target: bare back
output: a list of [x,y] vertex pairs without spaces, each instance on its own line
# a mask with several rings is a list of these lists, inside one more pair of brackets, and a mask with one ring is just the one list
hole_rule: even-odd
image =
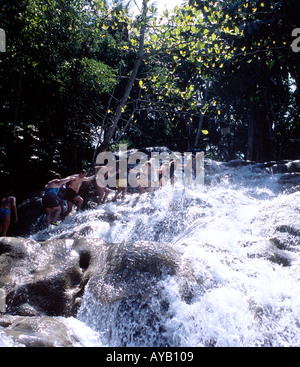
[[7,209],[11,211],[12,211],[13,207],[15,207],[16,203],[16,201],[15,197],[11,196],[10,196],[6,198],[3,198],[1,201],[1,209]]

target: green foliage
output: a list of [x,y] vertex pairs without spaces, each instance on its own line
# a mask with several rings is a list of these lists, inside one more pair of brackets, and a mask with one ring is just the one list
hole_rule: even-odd
[[48,178],[48,173],[51,169],[65,174],[80,169],[84,161],[91,160],[93,152],[93,144],[100,119],[99,114],[102,104],[106,104],[108,96],[115,84],[117,70],[106,62],[102,55],[102,42],[96,29],[90,26],[93,22],[100,25],[107,12],[100,13],[99,8],[89,8],[86,1],[36,0],[30,2],[6,3],[1,10],[1,23],[7,34],[8,42],[6,54],[1,54],[0,73],[1,139],[0,164],[2,183],[6,186],[12,185],[18,188],[40,189]]
[[[296,26],[295,10],[300,8],[296,1],[238,1],[228,0],[223,2],[213,1],[192,1],[185,7],[175,8],[173,12],[165,12],[162,21],[153,23],[147,49],[148,53],[145,62],[148,67],[143,86],[156,110],[169,117],[184,136],[188,147],[203,148],[213,145],[219,145],[225,152],[216,158],[223,159],[234,158],[235,154],[255,160],[280,159],[283,155],[276,155],[275,151],[283,151],[279,146],[282,140],[276,139],[278,119],[285,119],[281,111],[289,109],[291,91],[287,82],[291,76],[296,80],[299,88],[299,56],[292,52],[290,45],[290,33]],[[210,137],[202,137],[199,147],[195,136],[203,126],[210,132]],[[230,127],[230,135],[222,135],[221,130],[225,127]],[[292,108],[294,117],[298,120],[297,103]],[[209,82],[208,98],[204,98],[207,82]],[[287,158],[298,157],[290,154]],[[291,123],[286,120],[286,125]]]
[[141,31],[147,26],[141,64],[111,141],[115,147],[123,140],[137,147],[148,145],[167,145],[172,149],[184,150],[195,148],[203,149],[210,157],[223,160],[241,157],[258,160],[271,159],[298,159],[300,114],[299,87],[300,83],[299,54],[294,53],[290,47],[292,30],[298,26],[299,0],[271,0],[191,0],[184,5],[158,15],[153,5],[142,15],[130,16],[128,6],[119,1],[115,3],[103,0],[46,0],[1,2],[0,25],[7,33],[7,52],[0,54],[0,169],[2,182],[19,187],[21,191],[41,187],[47,180],[49,170],[56,170],[67,174],[79,169],[86,161],[91,162],[96,146],[107,133],[116,114],[140,50]]

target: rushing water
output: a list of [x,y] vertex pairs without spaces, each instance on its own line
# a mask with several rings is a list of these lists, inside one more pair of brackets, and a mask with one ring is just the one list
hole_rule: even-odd
[[[156,293],[144,309],[139,306],[127,304],[127,310],[122,314],[118,303],[100,306],[87,287],[77,319],[64,319],[67,324],[81,336],[82,345],[120,346],[125,333],[133,335],[126,342],[126,346],[179,346],[183,347],[202,346],[300,346],[300,271],[299,234],[281,228],[299,228],[300,218],[300,193],[284,191],[278,180],[279,176],[270,174],[251,166],[228,169],[210,177],[205,187],[201,189],[168,186],[162,190],[141,196],[129,193],[124,201],[112,202],[78,214],[74,213],[60,227],[41,231],[31,237],[36,240],[82,237],[103,239],[107,242],[123,244],[140,240],[153,241],[161,245],[168,244],[176,251],[189,269],[192,295],[188,300],[181,295],[178,276],[169,275],[158,281]],[[148,325],[147,312],[155,313],[158,318],[154,325]],[[270,240],[276,241],[276,232],[282,236],[280,250]],[[134,338],[134,329],[144,322],[142,332]],[[131,314],[131,326],[124,318]],[[168,308],[161,305],[168,304]]]

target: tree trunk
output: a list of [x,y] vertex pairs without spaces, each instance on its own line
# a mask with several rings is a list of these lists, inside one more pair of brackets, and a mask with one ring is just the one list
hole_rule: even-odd
[[[198,130],[197,128],[197,133],[194,145],[194,149],[197,149],[199,145],[200,137],[203,124],[204,118],[204,114],[202,113],[199,119]],[[205,106],[207,102],[209,87],[209,82],[206,82],[206,87],[203,104]]]
[[144,56],[144,51],[145,35],[147,24],[147,16],[148,8],[147,6],[148,0],[143,0],[143,7],[141,17],[142,25],[140,34],[139,49],[135,63],[129,80],[125,90],[122,98],[118,106],[114,117],[112,118],[111,123],[108,129],[105,133],[104,140],[100,146],[98,153],[106,151],[110,146],[115,132],[118,126],[119,121],[125,108],[132,89]]
[[191,123],[191,116],[192,115],[188,114],[184,117],[185,122],[187,138],[187,149],[189,152],[192,148],[192,140]]

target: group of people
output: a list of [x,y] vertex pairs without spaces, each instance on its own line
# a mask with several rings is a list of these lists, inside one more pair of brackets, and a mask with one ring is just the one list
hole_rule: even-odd
[[[67,177],[62,179],[60,175],[56,173],[51,181],[49,181],[45,188],[45,192],[42,199],[43,206],[46,214],[46,223],[48,228],[52,222],[52,224],[58,224],[57,221],[62,213],[62,207],[60,197],[61,191],[65,184],[69,184],[67,188],[63,199],[67,199],[68,206],[67,211],[63,214],[63,219],[69,215],[73,208],[74,203],[76,204],[78,212],[80,210],[83,203],[83,198],[78,194],[83,182],[90,182],[96,177],[94,176],[86,178],[86,171],[82,170],[79,174]],[[10,191],[6,195],[1,201],[0,210],[0,237],[6,237],[11,221],[11,215],[13,212],[15,223],[18,223],[18,216],[15,193]]]
[[49,181],[45,188],[45,193],[42,199],[44,209],[46,213],[46,220],[47,228],[51,223],[55,225],[62,212],[61,204],[59,198],[59,194],[61,189],[64,185],[69,184],[65,191],[65,198],[67,202],[68,206],[67,211],[62,215],[64,220],[71,212],[75,203],[79,212],[81,208],[83,203],[83,198],[79,195],[79,191],[81,187],[84,182],[91,182],[96,176],[92,176],[88,178],[86,176],[87,172],[83,169],[79,174],[66,177],[62,179],[60,175],[56,173],[51,181]]
[[[51,224],[58,225],[58,220],[61,216],[63,221],[71,212],[75,203],[78,212],[80,210],[84,201],[79,192],[83,183],[92,183],[94,180],[94,186],[98,194],[97,199],[98,204],[105,203],[111,191],[107,186],[105,181],[111,178],[115,178],[116,188],[115,194],[112,200],[114,203],[121,194],[121,199],[125,199],[128,185],[128,173],[135,175],[137,185],[140,195],[161,188],[167,184],[169,180],[173,186],[176,180],[175,170],[176,172],[176,167],[180,166],[180,162],[175,160],[164,162],[157,168],[153,158],[138,167],[140,169],[133,168],[131,169],[127,168],[127,172],[120,169],[117,162],[117,168],[109,165],[95,167],[93,176],[87,177],[87,172],[83,170],[77,174],[63,178],[59,174],[55,173],[53,179],[49,181],[45,187],[45,191],[42,200],[43,205],[46,215],[46,224],[48,228]],[[1,199],[0,216],[0,236],[6,236],[11,220],[11,213],[14,213],[15,223],[18,219],[15,192],[8,192],[5,198]],[[67,211],[62,211],[64,201],[67,201]],[[99,170],[104,167],[105,175],[99,175]]]
[[[63,220],[71,213],[74,203],[80,212],[84,199],[80,196],[79,191],[83,183],[92,183],[98,194],[97,199],[98,204],[104,204],[111,192],[106,183],[109,178],[115,178],[116,190],[112,201],[115,202],[121,195],[121,199],[125,199],[128,187],[128,174],[131,173],[136,176],[137,185],[140,195],[152,191],[156,188],[161,188],[166,185],[169,178],[172,185],[175,183],[175,177],[176,161],[163,164],[157,169],[152,159],[141,165],[139,170],[134,169],[121,170],[118,161],[116,167],[108,164],[105,166],[94,166],[94,176],[86,177],[87,173],[84,169],[79,174],[66,177],[62,179],[59,174],[55,174],[54,180],[49,181],[45,188],[45,193],[43,197],[43,204],[46,214],[46,223],[48,227],[52,224],[56,225],[61,214]],[[67,201],[67,211],[62,214],[62,207],[61,203],[62,199]],[[68,184],[63,198],[60,199],[60,193],[62,186]],[[105,173],[99,176],[99,170],[103,168]]]

